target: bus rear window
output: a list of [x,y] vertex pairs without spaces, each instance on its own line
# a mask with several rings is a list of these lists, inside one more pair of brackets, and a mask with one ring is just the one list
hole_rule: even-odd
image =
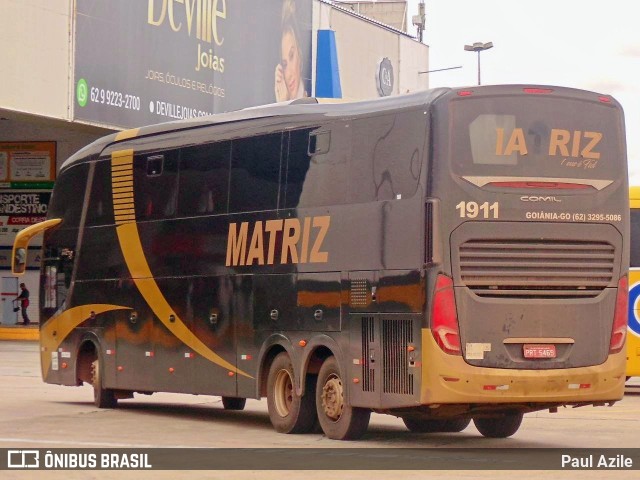
[[465,176],[520,177],[537,178],[604,179],[616,178],[616,172],[623,167],[620,119],[619,111],[609,106],[591,102],[566,99],[518,96],[469,99],[453,102],[452,109],[454,126],[450,140],[453,168],[456,173]]

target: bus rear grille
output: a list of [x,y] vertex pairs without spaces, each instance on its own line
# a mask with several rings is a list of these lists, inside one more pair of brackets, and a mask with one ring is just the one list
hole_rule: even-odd
[[584,298],[595,297],[613,281],[615,250],[614,246],[606,242],[588,241],[523,239],[519,240],[509,239],[507,240],[469,240],[461,245],[459,251],[459,269],[461,282],[479,296],[487,297],[534,298]]
[[362,317],[362,350],[363,354],[362,365],[362,379],[363,377],[362,387],[363,391],[373,392],[375,388],[375,371],[372,367],[371,363],[371,345],[373,345],[375,340],[374,319],[373,317]]
[[414,390],[413,385],[413,374],[409,373],[408,345],[413,342],[412,320],[390,320],[382,319],[382,343],[383,365],[383,393],[408,394],[413,394]]

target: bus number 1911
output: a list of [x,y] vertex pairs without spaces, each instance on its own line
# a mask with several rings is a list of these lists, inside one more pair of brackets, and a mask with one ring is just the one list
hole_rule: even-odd
[[495,219],[499,218],[499,202],[494,202],[492,203],[486,202],[479,204],[473,201],[469,202],[462,201],[456,205],[456,208],[459,212],[460,218],[474,218],[479,217],[486,219],[490,218]]

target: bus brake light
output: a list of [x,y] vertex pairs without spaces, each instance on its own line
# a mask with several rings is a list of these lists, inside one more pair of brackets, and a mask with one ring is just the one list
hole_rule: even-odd
[[460,355],[461,351],[460,338],[453,285],[452,279],[444,275],[438,275],[433,300],[432,323],[432,333],[439,347],[446,353],[454,355]]
[[628,284],[627,277],[624,276],[619,279],[614,318],[611,336],[609,353],[614,354],[620,352],[624,346],[626,337],[627,327],[628,301]]

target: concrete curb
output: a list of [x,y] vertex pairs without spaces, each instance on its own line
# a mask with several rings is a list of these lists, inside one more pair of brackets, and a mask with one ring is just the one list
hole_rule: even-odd
[[16,340],[39,341],[39,329],[37,325],[33,327],[8,326],[4,327],[0,327],[0,341],[5,340]]

